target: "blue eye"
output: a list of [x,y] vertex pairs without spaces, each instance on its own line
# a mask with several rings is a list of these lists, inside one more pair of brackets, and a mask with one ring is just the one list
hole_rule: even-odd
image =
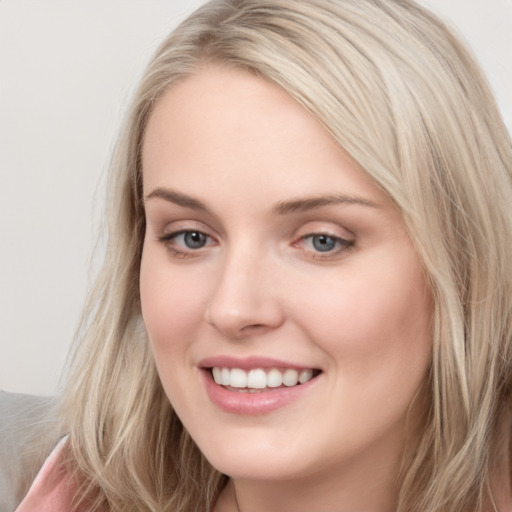
[[339,242],[338,238],[323,234],[317,235],[311,235],[310,237],[313,248],[319,252],[328,252],[333,250],[338,247]]
[[197,231],[187,231],[179,234],[175,237],[181,236],[184,244],[187,248],[192,249],[199,249],[205,246],[208,239],[207,235],[201,232]]
[[197,251],[207,246],[212,244],[213,240],[210,236],[203,232],[195,230],[181,230],[161,236],[160,240],[172,254],[178,257],[183,257],[192,256]]
[[354,241],[349,240],[336,236],[323,233],[312,233],[301,238],[301,245],[314,259],[329,258],[340,256],[346,251],[350,249],[354,246]]

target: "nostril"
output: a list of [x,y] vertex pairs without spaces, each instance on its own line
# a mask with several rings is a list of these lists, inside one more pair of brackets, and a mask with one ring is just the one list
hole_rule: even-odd
[[261,330],[266,328],[268,327],[263,324],[253,324],[249,325],[242,327],[241,331],[245,332],[252,331],[256,331]]

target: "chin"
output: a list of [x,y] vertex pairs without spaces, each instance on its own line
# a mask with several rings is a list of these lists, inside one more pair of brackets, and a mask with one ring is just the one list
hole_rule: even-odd
[[299,449],[294,449],[295,445],[288,435],[288,443],[274,436],[264,439],[257,439],[258,436],[245,432],[240,440],[231,438],[215,441],[211,438],[205,443],[200,442],[199,448],[213,467],[219,471],[235,479],[259,481],[276,481],[304,477],[314,465],[314,457],[308,457],[304,445]]
[[251,461],[244,457],[239,455],[236,457],[219,457],[208,461],[219,471],[236,480],[265,481],[274,481],[287,480],[299,477],[300,473],[290,471],[290,467],[294,467],[290,462],[277,460],[275,457],[261,457],[255,461],[253,456]]

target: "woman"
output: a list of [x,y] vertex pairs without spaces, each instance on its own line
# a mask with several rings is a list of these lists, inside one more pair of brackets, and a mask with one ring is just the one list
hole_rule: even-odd
[[109,202],[109,241],[105,264],[89,304],[61,412],[66,439],[52,455],[19,511],[24,512],[49,500],[79,510],[119,510],[247,512],[282,510],[361,511],[510,511],[510,370],[512,331],[512,158],[510,141],[484,79],[469,55],[438,19],[408,0],[369,0],[211,1],[187,19],[161,46],[143,78],[114,159]]

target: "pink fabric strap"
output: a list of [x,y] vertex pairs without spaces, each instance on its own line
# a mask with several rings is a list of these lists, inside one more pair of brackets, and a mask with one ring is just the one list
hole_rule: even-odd
[[68,438],[64,437],[57,445],[46,460],[29,490],[26,496],[15,512],[69,512],[71,509],[71,505],[74,493],[74,486],[70,480],[69,475],[66,475],[61,465],[62,451]]

